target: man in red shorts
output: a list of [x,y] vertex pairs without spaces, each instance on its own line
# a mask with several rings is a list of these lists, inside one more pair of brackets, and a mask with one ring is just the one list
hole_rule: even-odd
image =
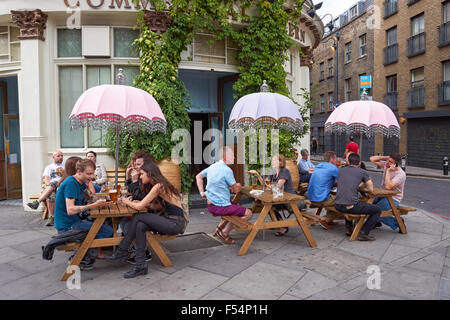
[[[234,151],[229,147],[223,147],[219,152],[219,158],[220,160],[201,172],[196,177],[197,186],[201,196],[207,198],[208,210],[212,215],[217,216],[231,215],[238,216],[245,220],[249,220],[252,216],[252,211],[249,209],[230,202],[230,186],[234,193],[239,193],[241,186],[235,179],[232,170],[229,166],[234,163]],[[225,244],[235,244],[234,240],[230,238],[229,233],[233,229],[233,225],[226,221],[222,221],[217,227],[214,235],[219,237]],[[204,191],[203,178],[207,178],[206,192]]]

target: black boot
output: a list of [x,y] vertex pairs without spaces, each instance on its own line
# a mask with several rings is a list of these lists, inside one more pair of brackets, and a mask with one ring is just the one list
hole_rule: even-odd
[[128,272],[124,274],[124,278],[130,279],[128,278],[134,278],[137,276],[143,275],[147,275],[148,271],[148,265],[146,264],[142,265],[136,265]]
[[111,254],[104,257],[105,260],[116,260],[121,259],[119,260],[126,261],[128,258],[129,254],[128,249],[123,249],[119,247],[118,247],[116,251]]

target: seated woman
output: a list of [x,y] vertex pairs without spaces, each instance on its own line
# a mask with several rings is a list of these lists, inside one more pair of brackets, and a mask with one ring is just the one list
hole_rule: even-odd
[[106,184],[107,180],[106,168],[105,167],[102,163],[97,163],[96,160],[96,154],[94,151],[90,151],[86,153],[86,158],[89,159],[94,162],[95,166],[96,164],[95,175],[96,179],[94,181],[94,186],[96,193],[99,193],[104,185]]
[[156,164],[151,162],[143,164],[140,170],[141,180],[145,187],[147,194],[142,201],[133,201],[129,198],[122,197],[120,201],[130,207],[141,212],[146,211],[151,202],[158,197],[164,200],[164,215],[160,215],[153,213],[136,213],[130,223],[127,234],[113,254],[105,257],[108,260],[115,260],[119,259],[126,260],[128,257],[128,249],[134,238],[136,238],[136,255],[135,259],[136,263],[132,270],[124,274],[124,278],[133,278],[140,275],[146,275],[148,271],[148,267],[145,262],[146,236],[146,231],[151,231],[169,235],[176,235],[181,233],[186,223],[183,213],[180,194],[170,182],[164,177]]
[[[276,183],[278,187],[284,187],[284,191],[290,193],[294,193],[291,175],[289,169],[285,168],[286,164],[286,160],[284,156],[280,154],[275,154],[272,159],[272,168],[274,169],[274,173],[265,179],[272,183]],[[279,230],[274,236],[283,236],[289,231],[288,227],[284,227]],[[247,172],[250,174],[255,174],[262,185],[264,185],[262,178],[256,170],[251,170]],[[280,210],[284,209],[285,205],[276,205],[275,207]],[[276,213],[277,219],[282,220],[282,218],[278,211]]]

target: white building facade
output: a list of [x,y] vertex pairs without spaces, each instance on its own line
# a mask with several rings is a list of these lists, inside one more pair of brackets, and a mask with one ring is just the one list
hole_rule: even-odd
[[[97,153],[97,161],[104,163],[106,167],[114,167],[114,159],[110,157],[104,143],[105,132],[88,129],[71,131],[68,117],[78,97],[86,90],[97,85],[114,83],[119,67],[125,71],[125,84],[131,85],[139,70],[139,55],[131,44],[138,35],[138,31],[133,29],[136,24],[137,12],[143,7],[151,12],[150,1],[142,0],[139,8],[130,0],[2,0],[0,4],[0,102],[2,108],[0,126],[0,199],[23,198],[24,204],[28,202],[29,194],[39,194],[42,181],[42,173],[45,166],[52,162],[51,155],[54,150],[61,150],[66,158],[74,155],[84,157],[87,151],[92,150]],[[202,121],[203,131],[213,127],[225,128],[234,102],[232,85],[238,76],[236,56],[237,50],[228,39],[210,44],[213,35],[197,33],[192,43],[182,55],[179,73],[197,106],[190,110],[191,121]],[[297,50],[292,49],[285,67],[287,74],[286,82],[293,99],[301,103],[299,96],[302,88],[309,89],[310,81],[309,57],[301,57]],[[293,39],[297,42],[310,54],[319,43],[323,34],[323,26],[318,17],[311,18],[305,13],[311,4],[309,0],[305,4],[297,29],[286,27]],[[309,134],[303,138],[300,148],[309,148]],[[202,168],[204,164],[192,167],[193,174]]]

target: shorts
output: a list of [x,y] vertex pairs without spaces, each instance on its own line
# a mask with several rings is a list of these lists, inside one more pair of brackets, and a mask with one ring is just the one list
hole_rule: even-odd
[[[48,185],[50,186],[54,189],[50,195],[48,196],[47,200],[51,202],[55,202],[56,197],[56,193],[58,184],[58,182],[52,182]],[[41,192],[42,193],[48,187],[44,184],[42,187]]]
[[232,205],[222,207],[213,205],[211,204],[208,205],[208,210],[212,215],[217,216],[223,216],[227,215],[234,216],[244,216],[247,209],[247,208],[241,206],[234,203],[230,204]]

